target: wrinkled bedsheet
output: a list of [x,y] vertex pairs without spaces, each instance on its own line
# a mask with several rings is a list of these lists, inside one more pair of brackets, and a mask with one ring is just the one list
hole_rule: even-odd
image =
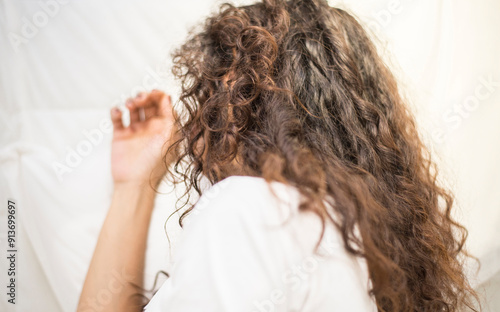
[[[79,295],[95,244],[109,204],[112,187],[110,160],[111,129],[108,116],[109,109],[140,91],[160,88],[176,96],[178,89],[169,72],[169,53],[185,38],[188,27],[215,8],[213,1],[199,0],[175,1],[156,0],[86,1],[52,0],[32,1],[0,0],[0,278],[1,284],[0,311],[75,311]],[[402,88],[413,108],[426,140],[442,169],[442,181],[455,190],[457,197],[456,217],[469,228],[468,248],[483,264],[477,275],[474,261],[468,265],[474,285],[491,296],[500,292],[500,199],[500,139],[500,43],[498,39],[500,2],[493,0],[466,1],[438,0],[364,1],[356,0],[331,3],[352,9],[379,39],[378,44],[402,83]],[[152,287],[156,271],[169,269],[172,249],[165,233],[165,220],[174,211],[177,194],[164,184],[155,206],[147,248],[146,287]],[[7,303],[10,265],[7,222],[9,200],[14,203],[16,222],[15,260],[16,278],[16,305]],[[174,243],[180,229],[175,216],[166,224],[169,237]]]

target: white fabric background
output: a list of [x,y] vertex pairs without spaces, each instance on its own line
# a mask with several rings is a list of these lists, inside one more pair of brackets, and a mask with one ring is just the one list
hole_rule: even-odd
[[[213,1],[192,0],[180,1],[165,0],[55,1],[0,0],[0,288],[5,289],[7,284],[6,237],[6,217],[7,199],[16,200],[18,216],[17,305],[9,305],[4,290],[0,295],[0,311],[74,311],[99,230],[109,205],[111,186],[109,155],[111,135],[106,125],[109,109],[142,89],[161,87],[176,96],[176,85],[168,74],[169,52],[183,40],[187,28],[216,7]],[[500,43],[498,39],[500,2],[496,0],[376,0],[331,1],[332,3],[351,8],[381,38],[380,45],[397,72],[412,104],[426,138],[445,174],[445,181],[457,192],[457,216],[467,225],[470,233],[469,250],[483,262],[479,275],[473,275],[475,285],[493,299],[487,311],[499,311],[500,277],[500,166],[497,161],[500,157]],[[159,196],[152,222],[147,254],[146,286],[150,288],[155,272],[169,267],[169,246],[163,229],[164,221],[172,211],[176,195],[172,193]],[[66,165],[71,171],[58,176],[53,167],[54,162]],[[169,232],[174,241],[178,228],[175,220],[169,222]],[[74,157],[78,149],[85,155],[79,159]]]

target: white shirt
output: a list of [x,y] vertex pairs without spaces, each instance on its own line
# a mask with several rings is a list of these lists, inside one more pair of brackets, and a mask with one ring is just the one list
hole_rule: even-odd
[[153,297],[145,309],[146,312],[198,311],[217,312],[346,311],[377,311],[374,301],[368,294],[369,280],[365,260],[349,255],[344,249],[341,236],[332,225],[327,225],[324,238],[317,253],[313,252],[321,231],[320,217],[311,212],[298,212],[300,194],[295,188],[276,182],[269,184],[262,178],[237,176],[232,176],[216,184],[203,194],[188,218],[189,222],[185,226],[174,257],[175,263],[168,279]]

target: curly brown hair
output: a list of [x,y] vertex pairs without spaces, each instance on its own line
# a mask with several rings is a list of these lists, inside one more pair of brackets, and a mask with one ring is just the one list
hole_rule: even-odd
[[[300,204],[300,209],[314,211],[325,224],[332,223],[340,230],[347,252],[366,258],[372,284],[370,294],[375,297],[379,311],[456,311],[463,306],[474,310],[472,298],[476,296],[467,280],[460,260],[467,233],[465,228],[451,218],[453,196],[436,182],[436,169],[417,131],[415,123],[399,92],[396,80],[377,52],[374,45],[360,23],[346,11],[329,6],[325,0],[298,0],[292,1],[266,0],[261,3],[240,7],[224,3],[218,13],[207,19],[200,31],[192,32],[187,42],[174,53],[173,73],[182,83],[181,103],[184,111],[178,118],[181,139],[173,145],[179,157],[171,173],[180,175],[187,187],[187,194],[194,189],[201,195],[200,181],[203,175],[213,184],[235,173],[262,177],[269,181],[281,181],[297,187],[307,200]],[[354,234],[355,227],[359,229],[361,239]],[[329,213],[332,208],[338,218]]]

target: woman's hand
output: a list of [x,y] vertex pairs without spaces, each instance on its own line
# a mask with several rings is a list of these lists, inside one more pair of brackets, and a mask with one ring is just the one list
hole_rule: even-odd
[[[128,100],[126,104],[131,116],[131,124],[125,128],[121,120],[122,112],[114,107],[111,112],[114,129],[112,145],[112,173],[115,184],[111,205],[101,231],[80,297],[78,311],[91,311],[98,310],[104,312],[112,311],[135,312],[142,310],[140,306],[141,290],[143,286],[143,279],[146,245],[149,225],[154,205],[155,194],[149,183],[157,184],[165,173],[167,164],[163,164],[163,157],[175,134],[175,122],[170,96],[156,90],[149,93],[141,93],[136,98]],[[106,300],[102,299],[107,292]],[[173,159],[173,155],[166,158]]]
[[141,93],[134,98],[127,100],[126,105],[130,112],[130,125],[125,128],[122,122],[122,112],[117,108],[111,109],[111,117],[114,127],[111,158],[112,164],[112,174],[115,186],[120,184],[129,185],[143,185],[151,183],[156,186],[165,174],[168,164],[165,164],[163,156],[173,141],[176,130],[172,105],[170,96],[158,90],[154,90],[149,93]]

